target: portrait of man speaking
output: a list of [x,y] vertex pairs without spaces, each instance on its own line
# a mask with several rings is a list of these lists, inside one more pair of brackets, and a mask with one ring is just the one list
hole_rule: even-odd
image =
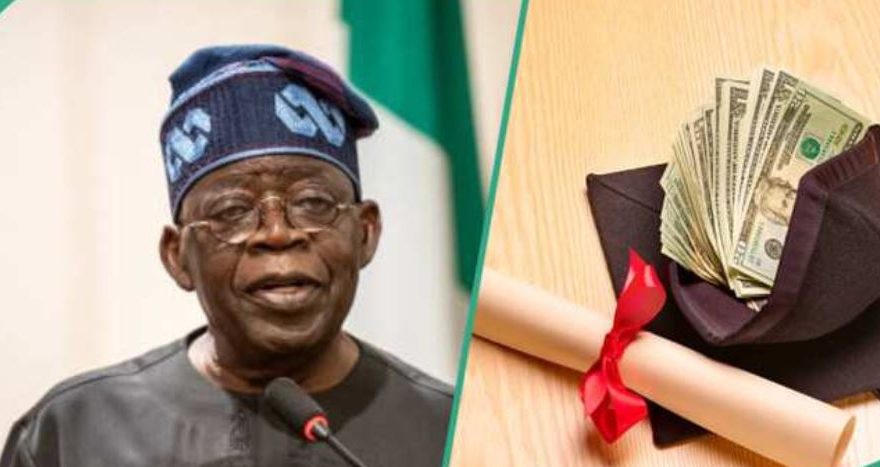
[[302,466],[349,465],[394,466],[439,465],[442,459],[452,398],[451,387],[342,330],[363,272],[379,247],[382,230],[381,208],[362,191],[357,141],[369,137],[379,126],[375,112],[332,68],[304,53],[273,45],[211,46],[196,51],[171,74],[172,102],[161,124],[160,143],[172,216],[159,241],[159,255],[171,281],[196,296],[208,324],[176,341],[119,364],[71,378],[54,387],[12,426],[0,462],[1,467],[96,466]]

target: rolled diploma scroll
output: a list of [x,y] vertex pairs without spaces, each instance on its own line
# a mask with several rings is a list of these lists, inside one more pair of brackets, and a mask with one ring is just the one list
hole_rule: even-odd
[[[800,466],[832,466],[840,461],[854,429],[854,417],[835,407],[753,374],[710,359],[686,347],[643,330],[625,351],[619,366],[622,378],[627,387],[679,415],[757,453],[787,465]],[[589,368],[598,356],[605,336],[612,324],[610,316],[572,304],[534,287],[486,269],[482,276],[474,333],[484,338],[533,356],[582,372]]]

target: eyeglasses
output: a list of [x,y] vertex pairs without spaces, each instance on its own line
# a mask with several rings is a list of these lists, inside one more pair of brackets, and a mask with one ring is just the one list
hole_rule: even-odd
[[339,203],[326,195],[307,192],[302,192],[285,197],[271,195],[258,199],[246,195],[238,194],[221,197],[210,205],[206,218],[188,223],[183,227],[206,227],[215,238],[225,243],[235,245],[243,243],[252,237],[260,228],[261,218],[265,220],[267,204],[280,204],[290,227],[309,233],[316,233],[330,228],[335,224],[342,212],[351,209],[357,203]]

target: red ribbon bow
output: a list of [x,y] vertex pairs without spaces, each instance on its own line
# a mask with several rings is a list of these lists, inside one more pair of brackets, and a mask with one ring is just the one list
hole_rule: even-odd
[[591,417],[598,430],[607,443],[612,443],[632,426],[647,416],[647,407],[645,401],[641,396],[626,388],[621,379],[618,367],[618,362],[622,356],[626,347],[635,339],[642,327],[652,320],[661,309],[666,299],[666,293],[652,266],[648,264],[630,248],[629,269],[626,281],[618,300],[612,329],[606,335],[598,359],[584,375],[580,388],[580,394],[585,410],[585,416]]

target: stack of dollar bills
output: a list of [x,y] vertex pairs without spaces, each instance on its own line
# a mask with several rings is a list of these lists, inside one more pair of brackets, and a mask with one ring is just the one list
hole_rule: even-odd
[[728,287],[740,298],[753,299],[768,295],[773,285],[792,213],[799,180],[809,169],[842,152],[860,140],[866,131],[869,121],[837,99],[784,71],[760,69],[749,80],[716,78],[714,101],[698,109],[680,128],[672,146],[672,157],[661,180],[665,195],[661,218],[662,253],[709,282]]

